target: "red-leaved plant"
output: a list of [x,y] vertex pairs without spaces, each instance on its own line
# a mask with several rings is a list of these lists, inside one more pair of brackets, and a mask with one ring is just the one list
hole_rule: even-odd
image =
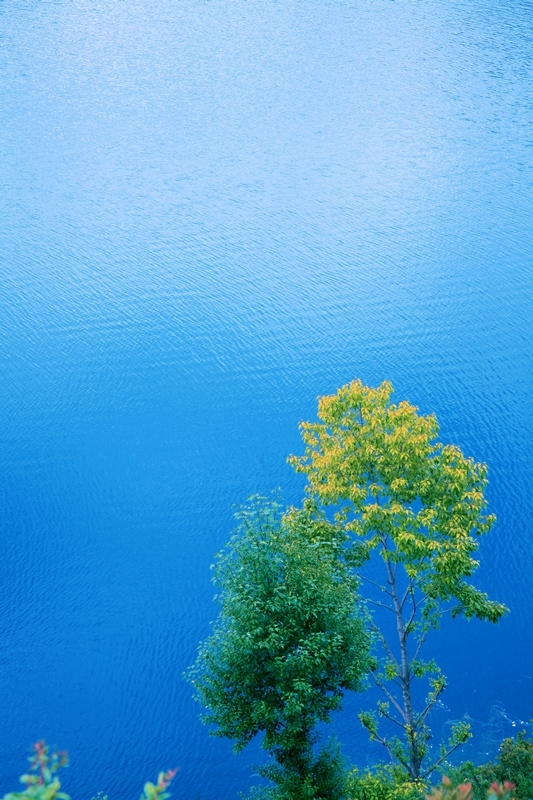
[[[26,786],[22,792],[12,792],[4,795],[3,800],[70,800],[69,795],[60,791],[61,784],[56,774],[59,769],[68,765],[68,754],[63,751],[51,751],[43,739],[33,745],[33,752],[29,758],[30,766],[28,773],[21,776],[20,781]],[[166,790],[177,772],[177,768],[166,772],[160,772],[156,783],[146,782],[140,800],[166,800],[171,795]]]
[[[441,786],[433,789],[431,794],[426,795],[427,800],[472,800],[472,784],[468,782],[454,787],[451,781],[447,776],[443,776]],[[489,788],[487,794],[487,800],[514,800],[513,792],[515,785],[506,780],[502,786],[495,781]]]

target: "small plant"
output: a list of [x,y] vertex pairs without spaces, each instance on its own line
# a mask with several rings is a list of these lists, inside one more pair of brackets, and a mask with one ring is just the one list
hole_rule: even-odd
[[[20,782],[26,785],[22,792],[12,792],[4,795],[3,800],[70,800],[70,795],[60,791],[61,784],[56,774],[60,768],[68,766],[68,754],[63,751],[51,751],[43,739],[33,745],[33,754],[29,757],[30,767],[28,773],[21,776]],[[160,772],[156,785],[148,781],[145,785],[140,800],[166,800],[171,794],[166,791],[177,771],[176,769],[165,772]],[[107,796],[100,792],[93,800],[108,800]]]
[[[464,783],[454,786],[450,778],[443,776],[441,786],[433,789],[432,793],[426,796],[427,800],[472,800],[473,794],[472,784],[470,782]],[[487,800],[514,800],[513,790],[515,789],[515,785],[506,780],[502,786],[495,781],[490,786],[487,792]]]
[[171,795],[166,790],[172,780],[177,772],[177,768],[166,772],[161,772],[160,771],[156,785],[150,782],[145,783],[143,794],[141,796],[140,800],[165,800]]
[[20,777],[20,782],[26,785],[24,791],[7,793],[2,800],[60,800],[70,800],[69,795],[60,791],[60,781],[55,775],[59,769],[68,765],[68,757],[65,751],[51,751],[43,739],[33,745],[33,754],[29,757],[30,765],[29,771]]
[[498,784],[497,782],[493,782],[490,787],[487,796],[488,800],[497,800],[498,797],[501,800],[513,800],[515,785],[509,781],[505,781],[503,785]]

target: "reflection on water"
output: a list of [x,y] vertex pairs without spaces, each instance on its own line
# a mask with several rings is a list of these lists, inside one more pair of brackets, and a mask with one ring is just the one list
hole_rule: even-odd
[[[300,451],[297,422],[315,413],[315,398],[358,376],[373,385],[390,378],[402,397],[439,416],[443,438],[490,465],[490,502],[500,521],[482,546],[478,583],[513,610],[498,627],[456,621],[431,645],[449,680],[442,726],[464,714],[486,722],[496,707],[511,721],[533,717],[530,500],[531,402],[531,86],[531,3],[353,0],[235,0],[132,2],[5,0],[0,19],[2,204],[0,305],[3,364],[0,478],[2,501],[1,684],[3,716],[0,779],[5,790],[15,786],[28,744],[41,736],[71,750],[70,789],[82,799],[104,789],[113,798],[132,796],[160,768],[181,765],[175,797],[232,798],[249,785],[249,768],[258,753],[232,758],[229,743],[209,740],[181,676],[215,615],[208,565],[231,531],[233,503],[280,485],[286,500],[297,503],[302,487],[285,463],[287,453]],[[355,718],[362,698],[349,698],[337,725],[349,757],[363,764],[381,755],[365,739]],[[490,747],[480,727],[477,755]]]

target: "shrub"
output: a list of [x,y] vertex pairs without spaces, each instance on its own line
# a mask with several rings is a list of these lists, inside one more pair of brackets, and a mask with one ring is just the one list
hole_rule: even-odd
[[516,785],[516,800],[532,800],[533,796],[533,741],[526,738],[526,731],[521,731],[515,739],[509,737],[502,742],[495,769],[495,780],[500,781],[508,780]]
[[472,787],[472,800],[484,800],[490,787],[494,782],[502,784],[509,782],[515,785],[514,797],[518,800],[533,800],[533,742],[526,737],[526,731],[518,733],[516,739],[507,738],[501,743],[498,756],[495,762],[476,766],[470,760],[457,767],[450,767],[447,771],[448,777],[454,786],[464,782],[470,783]]
[[361,770],[355,769],[350,772],[348,779],[348,797],[352,800],[424,800],[427,787],[422,781],[413,782],[408,779],[404,771],[392,766],[380,765],[373,770]]
[[[473,796],[472,784],[469,782],[454,786],[452,781],[448,776],[443,776],[440,787],[433,788],[432,793],[426,796],[426,800],[472,800]],[[488,800],[515,800],[514,789],[515,785],[507,781],[503,785],[493,782],[488,789],[486,795]]]

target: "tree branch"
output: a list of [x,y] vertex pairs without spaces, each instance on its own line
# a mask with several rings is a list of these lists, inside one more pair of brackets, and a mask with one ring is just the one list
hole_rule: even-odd
[[422,723],[426,717],[440,695],[444,689],[443,688],[433,696],[424,709],[418,716],[415,722],[415,726],[418,727],[421,721]]
[[464,743],[462,742],[458,742],[453,746],[438,759],[429,770],[427,770],[425,774],[421,776],[421,779],[424,780],[444,761],[457,749]]
[[[412,662],[416,660],[425,641],[429,632],[429,627],[422,635],[419,640],[413,657]],[[440,601],[435,613],[440,614],[442,613],[441,608],[442,603]]]
[[361,574],[357,574],[357,577],[378,588],[383,592],[392,597],[391,593],[381,584],[378,583]]
[[399,726],[404,732],[405,730],[405,724],[399,721],[390,714],[387,712],[383,710],[379,712],[381,716],[382,716]]
[[396,759],[406,770],[412,777],[412,773],[409,764],[401,756],[396,753],[393,753],[393,751],[387,740],[383,738],[376,732],[372,734],[373,738],[384,746],[387,750],[390,756],[393,761]]
[[[383,692],[391,703],[392,703],[402,718],[406,721],[405,713],[397,701],[392,694],[381,681],[379,681],[375,674],[371,673],[375,683]],[[406,726],[398,723],[403,729]]]
[[373,600],[366,598],[366,602],[370,603],[376,606],[382,607],[391,611],[394,613],[395,611],[393,607],[378,601]]
[[375,634],[376,633],[382,644],[386,652],[389,657],[398,668],[400,666],[398,661],[394,655],[384,636],[376,624],[371,620],[371,627]]

